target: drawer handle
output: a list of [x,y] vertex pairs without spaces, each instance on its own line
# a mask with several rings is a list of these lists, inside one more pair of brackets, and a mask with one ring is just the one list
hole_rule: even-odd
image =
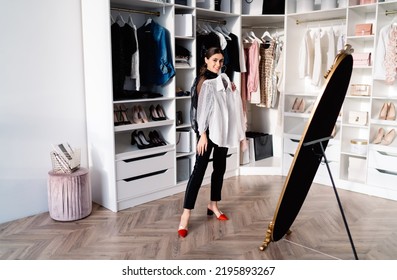
[[380,151],[376,151],[380,154],[386,156],[397,157],[397,155],[395,154],[391,154],[386,152]]
[[397,172],[388,171],[376,168],[375,169],[379,172],[385,174],[393,175],[397,175]]
[[299,143],[300,140],[296,139],[290,139],[292,142]]
[[127,178],[128,179],[123,179],[123,181],[128,182],[135,180],[141,179],[143,178],[152,176],[164,173],[169,169],[165,169],[163,170],[158,171],[145,174],[133,177]]
[[135,161],[137,161],[150,158],[155,157],[162,156],[166,154],[166,152],[162,152],[164,153],[160,153],[144,156],[135,158],[124,160],[123,161],[127,163]]

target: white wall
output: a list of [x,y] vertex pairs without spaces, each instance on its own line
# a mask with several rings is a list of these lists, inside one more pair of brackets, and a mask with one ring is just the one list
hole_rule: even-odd
[[83,67],[81,12],[81,0],[0,0],[0,32],[1,36],[0,49],[0,196],[0,223],[48,211],[47,198],[47,175],[51,167],[50,154],[51,144],[69,142],[73,147],[82,147],[82,166],[87,166],[87,147]]

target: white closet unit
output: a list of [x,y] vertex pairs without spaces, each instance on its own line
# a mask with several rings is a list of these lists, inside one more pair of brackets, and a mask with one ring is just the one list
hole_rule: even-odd
[[[270,134],[272,135],[273,147],[273,157],[271,157],[240,165],[240,175],[274,175],[281,174],[282,138],[282,110],[280,110],[282,99],[282,92],[279,92],[277,107],[271,108],[264,108],[247,101],[247,131],[260,132]],[[246,8],[242,10],[247,14],[241,14],[242,28],[242,40],[248,34],[254,34],[258,39],[268,32],[269,34],[280,37],[284,42],[285,18],[285,14],[258,15],[256,10]],[[248,6],[243,3],[243,8]],[[284,56],[284,51],[280,54]],[[251,10],[250,14],[246,13]]]
[[[319,0],[314,1],[311,10],[297,12],[297,6],[302,10],[301,1],[285,1],[285,15],[262,15],[255,12],[249,14],[243,13],[244,0],[230,1],[230,6],[223,4],[224,11],[216,11],[212,8],[200,6],[204,1],[187,0],[186,5],[176,4],[175,0],[166,1],[130,0],[82,0],[82,11],[87,119],[89,162],[93,191],[93,200],[107,208],[115,211],[180,192],[185,190],[188,176],[193,167],[195,156],[195,136],[190,129],[190,96],[177,94],[178,90],[189,91],[199,65],[196,60],[197,44],[196,27],[201,22],[214,26],[223,24],[241,40],[245,32],[251,30],[259,34],[272,29],[284,34],[283,59],[283,89],[280,93],[278,108],[264,109],[251,104],[248,108],[248,129],[262,131],[273,135],[273,157],[247,165],[239,165],[240,147],[229,149],[226,177],[241,175],[287,174],[297,146],[310,115],[310,106],[322,91],[321,84],[313,84],[312,77],[300,78],[300,46],[307,31],[313,32],[317,30],[323,32],[333,29],[338,35],[344,34],[346,42],[352,45],[356,53],[371,53],[371,63],[367,65],[355,65],[350,84],[369,86],[370,95],[353,95],[350,89],[336,124],[336,134],[329,142],[326,152],[337,187],[364,193],[397,200],[397,187],[394,183],[397,177],[397,140],[388,145],[372,143],[381,127],[387,132],[397,128],[396,120],[379,120],[379,113],[384,103],[397,103],[397,89],[395,83],[388,84],[373,77],[380,30],[395,20],[397,1],[378,2],[371,4],[359,5],[359,1],[348,1],[347,6],[325,9]],[[188,65],[174,64],[176,75],[164,86],[159,86],[153,89],[163,95],[159,98],[134,99],[113,101],[110,17],[119,13],[110,9],[115,7],[134,10],[158,12],[159,16],[125,12],[119,12],[122,16],[132,15],[137,28],[142,26],[150,16],[170,32],[172,52],[175,57],[177,47],[181,46],[192,54]],[[129,110],[135,105],[142,105],[148,115],[150,106],[160,104],[164,109],[168,119],[162,121],[114,126],[113,107],[123,103]],[[140,131],[146,133],[156,129],[164,138],[168,145],[147,149],[139,149],[131,143],[131,131]],[[192,22],[192,33],[180,34],[180,25],[175,23],[176,15],[188,15]],[[185,130],[190,134],[190,150],[176,151],[180,133]],[[314,181],[323,184],[332,185],[325,165],[321,164]],[[363,123],[352,123],[349,117],[353,112],[368,112],[368,120]],[[372,23],[373,34],[365,35],[355,33],[356,25]],[[352,139],[369,143],[362,154],[352,149]],[[294,110],[294,102],[305,100],[304,110]],[[209,183],[212,168],[210,163],[203,184]],[[239,89],[242,83],[238,72],[234,74],[234,81]],[[325,63],[319,68],[319,73],[324,74],[327,68]],[[177,112],[183,116],[177,124]]]
[[[196,73],[196,51],[195,26],[197,17],[219,21],[226,20],[227,28],[236,34],[240,35],[239,10],[231,12],[212,11],[207,9],[196,8],[196,1],[188,0],[186,5],[176,4],[172,1],[126,0],[82,0],[83,37],[88,140],[89,164],[93,193],[93,201],[113,211],[117,211],[143,203],[184,191],[189,174],[193,167],[195,154],[195,137],[190,128],[190,95],[179,96],[177,90],[189,91]],[[153,97],[113,99],[112,71],[111,19],[116,19],[119,15],[127,21],[130,15],[137,29],[151,19],[169,31],[173,56],[172,61],[176,74],[164,86],[154,86],[148,89],[141,86],[141,90],[146,90],[161,94],[161,97]],[[134,107],[140,106],[149,118],[149,122],[115,125],[114,106],[123,106],[129,115]],[[147,137],[154,129],[166,141],[167,145],[141,149],[131,142],[131,132],[141,132]],[[226,177],[238,175],[238,147],[229,150]],[[193,27],[191,35],[180,34],[180,27],[175,24],[175,15],[190,15]],[[190,150],[180,152],[177,148],[177,138],[181,130],[188,130],[190,135]],[[189,51],[191,55],[188,65],[176,64],[175,56],[177,46]],[[150,107],[162,106],[167,119],[154,122],[150,117]],[[209,183],[212,168],[210,163],[203,184]],[[182,116],[182,122],[176,122],[176,112]],[[146,63],[141,59],[138,63]]]
[[[299,48],[303,37],[308,29],[325,31],[333,28],[345,33],[347,43],[351,44],[355,50],[355,54],[366,54],[371,53],[370,61],[367,65],[354,63],[350,86],[340,115],[336,124],[336,135],[329,142],[326,152],[333,178],[337,187],[396,200],[397,198],[396,171],[397,161],[396,140],[388,145],[376,144],[372,143],[378,132],[379,128],[384,128],[386,132],[396,128],[396,120],[379,120],[379,113],[384,103],[395,103],[397,98],[395,84],[387,84],[383,81],[375,79],[374,70],[381,27],[392,23],[397,6],[397,1],[380,2],[360,5],[360,1],[350,1],[346,7],[325,10],[321,10],[321,1],[315,1],[312,11],[296,13],[296,1],[287,1],[286,29],[287,35],[287,48],[285,60],[288,66],[285,70],[284,121],[283,174],[287,174],[296,148],[309,116],[308,112],[292,112],[293,104],[297,98],[303,98],[306,102],[306,107],[317,98],[321,92],[321,86],[313,86],[310,77],[299,78]],[[320,183],[332,185],[325,164],[321,164],[314,181]],[[360,34],[356,32],[357,24],[372,24],[373,32],[369,34]],[[357,90],[368,90],[369,94],[357,94]],[[368,114],[368,120],[362,117]],[[355,121],[358,117],[359,123]]]

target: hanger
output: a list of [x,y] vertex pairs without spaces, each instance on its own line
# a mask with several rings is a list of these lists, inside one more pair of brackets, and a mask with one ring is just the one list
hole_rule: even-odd
[[250,38],[251,38],[255,41],[259,43],[262,43],[263,41],[257,37],[255,33],[253,33],[255,32],[251,30],[249,33]]
[[116,23],[120,21],[123,23],[121,25],[119,24],[121,26],[122,26],[126,23],[124,19],[120,13],[119,12],[115,20]]
[[246,31],[244,34],[244,35],[243,39],[246,40],[247,43],[251,43],[255,41],[255,38],[252,38],[248,32]]
[[214,28],[209,24],[205,24],[205,25],[210,32],[215,32]]
[[203,24],[203,26],[202,26],[204,30],[206,30],[207,33],[213,32],[212,31],[209,25],[207,24]]
[[270,33],[266,30],[261,37],[262,41],[269,41],[274,40]]
[[112,13],[110,16],[111,24],[114,24],[115,22],[114,17],[113,19]]
[[225,33],[228,35],[231,33],[224,24],[223,26],[222,24],[221,28],[224,32]]
[[147,26],[152,23],[152,18],[149,17],[146,21],[145,24],[145,26]]
[[197,25],[196,31],[197,33],[205,35],[206,33],[207,35],[207,32],[201,25],[197,23],[196,27]]
[[229,34],[225,34],[225,33],[221,28],[219,25],[215,27],[215,31],[217,31],[221,33],[226,39],[231,40],[231,38],[227,35]]
[[127,23],[128,24],[132,27],[135,27],[135,24],[134,23],[131,15],[129,15]]

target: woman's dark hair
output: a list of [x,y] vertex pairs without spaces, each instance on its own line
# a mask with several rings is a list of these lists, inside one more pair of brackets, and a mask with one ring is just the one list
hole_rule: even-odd
[[[205,58],[209,59],[209,58],[215,54],[222,54],[224,57],[224,54],[221,48],[215,47],[210,47],[205,53]],[[202,76],[205,72],[207,68],[207,66],[205,62],[201,67],[200,69],[199,76]]]

